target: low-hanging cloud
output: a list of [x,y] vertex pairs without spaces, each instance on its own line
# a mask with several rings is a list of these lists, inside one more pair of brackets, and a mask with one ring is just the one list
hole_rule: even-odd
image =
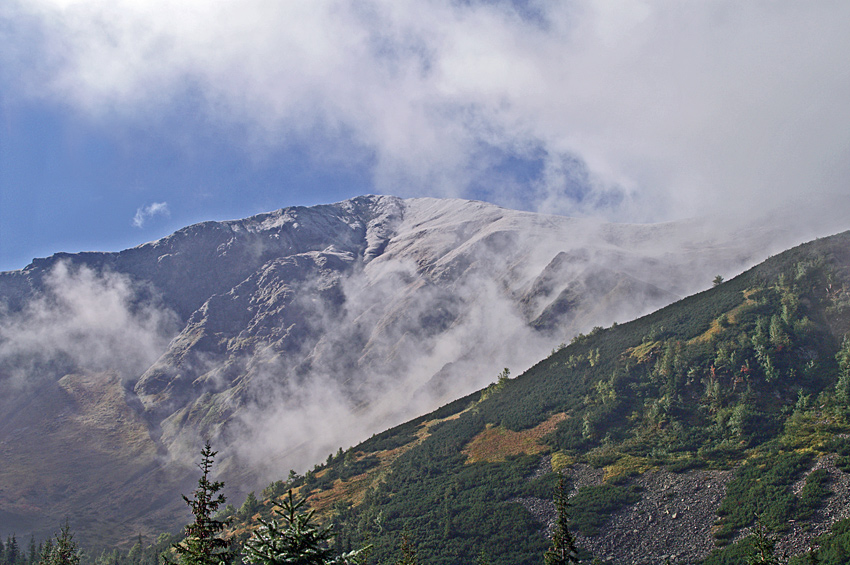
[[[249,378],[238,382],[249,390],[225,433],[228,452],[238,453],[253,471],[270,480],[282,477],[290,467],[301,472],[340,447],[349,447],[371,435],[475,391],[494,381],[504,366],[520,374],[578,332],[631,319],[672,301],[678,294],[707,288],[719,268],[750,264],[752,249],[765,249],[766,243],[732,235],[709,246],[695,223],[643,229],[633,226],[617,227],[586,220],[554,220],[540,217],[518,232],[496,229],[486,237],[472,237],[465,246],[455,244],[465,230],[442,230],[433,239],[424,235],[431,228],[412,212],[411,225],[421,226],[422,232],[397,237],[385,253],[358,270],[341,272],[336,280],[342,300],[327,302],[319,298],[314,278],[303,284],[288,284],[287,295],[295,298],[281,309],[297,307],[300,318],[284,325],[291,336],[303,335],[298,326],[309,325],[311,336],[299,341],[301,348],[258,345],[251,360],[240,362]],[[572,289],[573,314],[555,320],[551,328],[535,328],[530,323],[567,288]],[[687,250],[698,246],[705,251],[696,258]],[[225,406],[233,398],[225,391],[219,396]],[[478,218],[481,227],[499,223]]]
[[145,206],[138,208],[131,222],[134,227],[138,228],[142,228],[147,220],[156,216],[168,216],[170,213],[167,202],[155,202]]
[[[91,115],[147,119],[187,92],[201,93],[202,109],[216,121],[245,125],[256,150],[298,139],[311,142],[317,155],[374,155],[374,179],[377,189],[395,193],[463,196],[484,194],[493,201],[561,213],[603,213],[613,219],[660,219],[744,207],[751,211],[813,194],[844,204],[850,172],[850,74],[844,61],[850,42],[844,24],[850,17],[850,4],[841,1],[748,3],[718,0],[686,5],[662,0],[627,3],[587,0],[579,2],[418,2],[327,0],[304,3],[257,0],[229,3],[114,0],[16,0],[0,11],[9,24],[0,39],[3,64],[15,74],[19,96],[52,96]],[[507,159],[536,163],[540,169],[529,182],[518,183],[500,172]],[[572,160],[585,166],[586,176],[577,183]]]
[[[254,373],[250,385],[253,400],[244,404],[238,414],[238,424],[228,432],[228,449],[247,461],[254,472],[269,479],[278,478],[288,467],[302,471],[338,448],[351,446],[371,435],[489,384],[507,364],[516,372],[527,368],[551,349],[553,338],[533,331],[498,284],[488,276],[476,274],[457,280],[451,289],[428,284],[413,264],[391,260],[382,266],[380,273],[357,273],[340,281],[346,304],[341,312],[313,300],[315,293],[305,286],[295,292],[311,303],[310,324],[318,328],[319,341],[308,341],[299,353],[288,351],[285,356],[262,363],[263,369]],[[309,358],[309,370],[298,377],[290,362]]]
[[21,311],[13,313],[6,312],[0,319],[0,384],[18,387],[38,385],[46,378],[56,379],[69,371],[99,372],[114,371],[126,380],[138,375],[156,359],[176,331],[177,316],[166,308],[136,300],[136,289],[127,277],[114,273],[99,274],[88,268],[60,262],[48,273],[42,293],[28,302]]

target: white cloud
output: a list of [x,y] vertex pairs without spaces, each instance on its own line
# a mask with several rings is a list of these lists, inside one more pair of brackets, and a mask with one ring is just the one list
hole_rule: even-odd
[[132,225],[138,228],[142,228],[147,220],[158,215],[168,216],[170,214],[168,206],[166,202],[155,202],[145,206],[138,208],[132,220]]
[[176,331],[177,316],[168,309],[140,299],[138,290],[126,276],[114,273],[98,273],[86,267],[76,267],[61,261],[46,275],[44,291],[28,302],[23,311],[12,313],[0,310],[0,372],[3,378],[0,385],[24,386],[37,384],[44,377],[58,378],[71,371],[116,371],[125,379],[136,377],[156,359]]
[[[551,211],[570,212],[616,201],[610,212],[621,217],[665,217],[722,210],[731,205],[753,209],[810,193],[845,198],[850,172],[850,72],[844,60],[850,44],[844,24],[850,17],[850,4],[841,1],[746,3],[724,0],[685,4],[660,0],[614,5],[607,1],[526,3],[538,17],[528,18],[509,3],[318,0],[310,3],[251,0],[235,3],[189,0],[176,4],[162,0],[22,0],[0,15],[14,23],[35,21],[41,32],[6,37],[6,65],[15,65],[31,94],[53,96],[93,115],[149,116],[169,100],[190,90],[202,92],[203,111],[215,120],[245,125],[259,148],[293,139],[341,140],[374,154],[377,189],[401,194],[464,195],[471,181],[486,182],[491,198],[509,200],[516,188],[488,169],[494,154],[541,157],[545,171],[529,195]],[[588,164],[591,194],[578,202],[565,186],[562,164],[575,154]],[[19,55],[38,52],[38,65]],[[21,50],[22,35],[34,45]]]

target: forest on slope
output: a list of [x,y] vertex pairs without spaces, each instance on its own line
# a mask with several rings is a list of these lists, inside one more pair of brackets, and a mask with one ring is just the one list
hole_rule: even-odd
[[[727,471],[725,496],[716,508],[716,522],[704,532],[688,532],[709,537],[719,549],[707,558],[710,563],[734,562],[757,519],[772,535],[783,536],[792,524],[824,521],[819,511],[830,493],[826,472],[811,471],[817,462],[830,457],[840,469],[850,469],[850,410],[850,340],[844,338],[850,328],[850,232],[808,243],[775,257],[729,281],[632,322],[580,336],[514,380],[503,375],[490,387],[331,456],[308,473],[271,485],[256,510],[261,516],[288,487],[298,488],[316,508],[336,524],[340,549],[371,541],[376,562],[392,560],[401,533],[408,532],[423,563],[471,562],[485,548],[494,563],[530,563],[538,560],[547,543],[545,527],[523,503],[531,498],[549,502],[557,472],[587,468],[603,470],[601,483],[582,486],[574,490],[572,526],[588,540],[605,536],[610,517],[645,497],[636,479],[657,472],[680,474]],[[620,556],[616,562],[640,562],[661,556]]]

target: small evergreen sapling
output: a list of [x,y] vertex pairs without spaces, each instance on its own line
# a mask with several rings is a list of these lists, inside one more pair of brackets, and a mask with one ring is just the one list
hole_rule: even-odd
[[558,488],[554,498],[557,515],[550,548],[544,555],[545,565],[564,565],[570,563],[579,563],[578,552],[575,543],[575,537],[569,529],[569,502],[562,473],[559,477]]
[[417,565],[416,550],[411,541],[409,532],[406,527],[401,536],[400,547],[401,555],[401,559],[395,563],[397,565]]
[[316,565],[345,564],[358,562],[369,548],[360,549],[335,557],[329,543],[333,535],[330,527],[320,527],[313,521],[314,511],[303,512],[302,508],[307,503],[305,499],[296,500],[291,489],[281,503],[281,509],[272,509],[281,518],[269,520],[257,518],[261,525],[244,545],[245,561],[257,565]]
[[747,563],[751,565],[778,565],[780,561],[774,554],[775,544],[774,538],[768,533],[767,528],[762,524],[761,516],[756,515],[756,522],[753,529],[752,540],[752,554],[747,557]]

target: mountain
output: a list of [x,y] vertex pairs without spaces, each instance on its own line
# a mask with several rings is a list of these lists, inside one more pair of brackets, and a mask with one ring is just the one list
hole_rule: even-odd
[[[801,555],[818,545],[820,563],[845,564],[850,557],[850,296],[850,231],[808,243],[773,257],[733,279],[630,322],[582,334],[514,379],[503,375],[487,387],[330,456],[305,474],[272,483],[264,490],[265,502],[246,514],[268,515],[271,505],[291,487],[307,498],[312,508],[335,525],[340,550],[371,543],[374,563],[397,560],[402,536],[415,550],[419,564],[473,562],[483,554],[493,564],[539,563],[547,544],[546,530],[556,515],[551,498],[560,473],[566,478],[571,497],[570,522],[587,562],[634,564],[669,562],[719,564],[749,562],[758,529],[777,540],[776,554]],[[245,538],[252,519],[243,512],[232,535]]]
[[574,334],[636,317],[709,285],[714,275],[734,273],[762,258],[775,242],[777,229],[721,230],[708,222],[627,225],[514,211],[472,201],[365,196],[332,205],[287,208],[241,220],[197,223],[162,239],[119,252],[61,253],[34,261],[23,270],[0,273],[0,533],[45,535],[71,514],[83,543],[111,543],[174,528],[187,519],[178,493],[192,489],[194,455],[202,437],[212,437],[225,456],[223,476],[243,490],[288,468],[303,469],[328,453],[483,386],[506,365],[521,372]]

